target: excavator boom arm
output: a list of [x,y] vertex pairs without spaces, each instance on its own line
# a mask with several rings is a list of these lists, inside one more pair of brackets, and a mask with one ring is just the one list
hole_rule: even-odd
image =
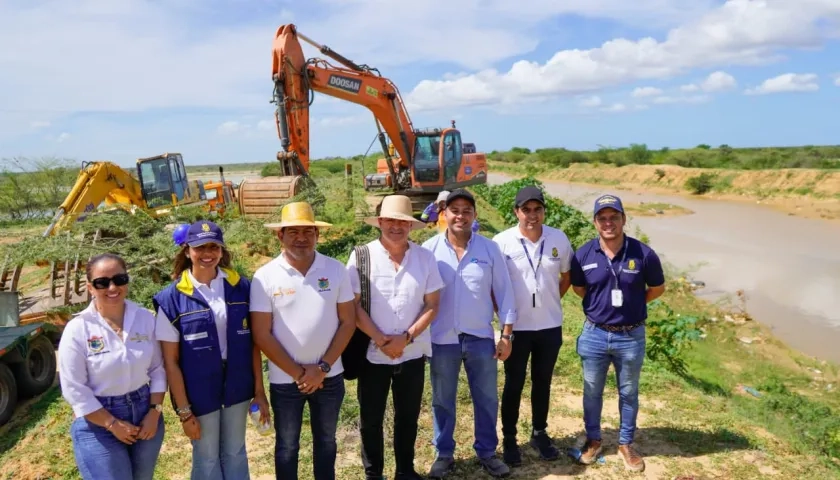
[[[278,28],[274,38],[272,72],[275,84],[276,120],[277,132],[284,150],[277,157],[295,158],[298,172],[286,172],[286,174],[306,174],[309,170],[309,108],[313,91],[364,106],[372,112],[378,125],[388,136],[400,158],[400,163],[406,166],[411,163],[415,139],[415,135],[411,121],[397,88],[390,80],[379,75],[372,69],[360,66],[340,55],[298,33],[294,25],[288,24]],[[336,67],[321,59],[305,59],[299,37],[344,66]],[[384,137],[380,135],[384,153],[388,155],[387,147]]]
[[117,165],[109,162],[95,162],[83,166],[74,185],[68,195],[59,207],[52,221],[42,236],[50,236],[56,229],[61,230],[80,216],[93,211],[103,202],[110,205],[115,204],[131,205],[146,208],[140,183],[127,172]]

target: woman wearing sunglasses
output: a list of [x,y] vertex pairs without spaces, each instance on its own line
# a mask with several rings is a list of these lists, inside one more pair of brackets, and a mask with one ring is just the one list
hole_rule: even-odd
[[92,303],[67,324],[59,345],[58,361],[62,394],[71,406],[76,417],[70,429],[76,463],[82,478],[99,480],[152,479],[164,435],[164,425],[161,404],[168,385],[159,344],[155,337],[155,317],[150,311],[127,299],[129,277],[124,259],[114,254],[102,254],[91,258],[86,267],[87,287],[92,296]]
[[231,257],[224,243],[222,230],[212,221],[199,221],[191,225],[174,262],[173,283],[154,297],[153,302],[157,315],[156,333],[161,344],[174,407],[186,435],[192,442],[192,480],[237,480],[250,478],[245,443],[246,423],[252,398],[259,408],[263,422],[269,421],[269,409],[264,387],[260,352],[252,342],[249,311],[250,282],[231,268]]

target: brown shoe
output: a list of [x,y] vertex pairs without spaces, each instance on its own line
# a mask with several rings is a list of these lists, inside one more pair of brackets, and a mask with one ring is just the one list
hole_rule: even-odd
[[596,461],[598,457],[601,453],[602,449],[600,440],[595,440],[587,439],[584,445],[581,450],[581,455],[579,459],[580,463],[586,465],[590,465]]
[[643,458],[632,443],[627,445],[619,445],[618,450],[624,462],[626,468],[631,471],[642,472],[645,468],[645,464]]

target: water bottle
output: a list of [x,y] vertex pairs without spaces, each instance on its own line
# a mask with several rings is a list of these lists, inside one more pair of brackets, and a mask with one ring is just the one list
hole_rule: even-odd
[[259,434],[264,436],[272,434],[272,427],[269,422],[261,423],[260,420],[260,412],[258,404],[251,404],[250,409],[249,415],[252,423],[257,430]]

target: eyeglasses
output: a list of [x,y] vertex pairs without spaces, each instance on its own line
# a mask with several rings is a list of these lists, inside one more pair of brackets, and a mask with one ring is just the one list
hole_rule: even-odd
[[108,289],[112,281],[116,287],[120,287],[125,285],[129,283],[129,275],[126,273],[122,273],[112,276],[114,277],[100,277],[92,280],[91,283],[94,288],[100,290]]

